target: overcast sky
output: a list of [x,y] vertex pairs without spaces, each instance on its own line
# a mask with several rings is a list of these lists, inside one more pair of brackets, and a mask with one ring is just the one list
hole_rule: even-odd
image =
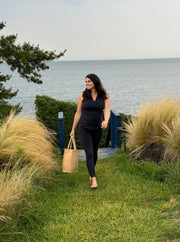
[[35,45],[39,44],[41,48],[48,50],[53,50],[62,51],[68,49],[63,60],[80,60],[103,59],[121,59],[154,58],[180,57],[180,0],[0,0],[0,11],[1,21],[6,21],[6,28],[1,31],[2,34],[18,34],[18,42],[21,43],[27,41]]

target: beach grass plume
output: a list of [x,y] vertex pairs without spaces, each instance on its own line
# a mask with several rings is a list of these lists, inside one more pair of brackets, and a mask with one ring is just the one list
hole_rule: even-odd
[[136,158],[147,157],[152,160],[156,160],[160,161],[163,159],[165,151],[165,146],[164,139],[167,135],[167,130],[171,130],[172,126],[172,122],[177,120],[180,116],[180,101],[176,100],[172,97],[161,97],[160,99],[156,99],[152,101],[145,105],[140,105],[137,113],[137,117],[132,117],[132,119],[129,123],[125,125],[127,133],[127,137],[128,143],[132,148]]
[[20,117],[14,115],[12,112],[4,124],[0,128],[0,166],[14,166],[19,161],[23,167],[24,164],[38,164],[42,168],[41,171],[44,172],[56,168],[56,163],[53,157],[53,139],[50,133],[43,124],[34,118],[29,116]]

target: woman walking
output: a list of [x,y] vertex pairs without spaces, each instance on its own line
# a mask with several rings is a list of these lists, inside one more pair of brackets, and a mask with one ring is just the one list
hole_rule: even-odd
[[[69,136],[75,136],[75,130],[78,124],[78,128],[80,140],[85,151],[86,157],[86,161],[89,174],[92,182],[91,189],[96,189],[98,186],[96,178],[95,170],[95,166],[97,161],[98,156],[97,154],[99,145],[102,135],[102,129],[107,128],[108,123],[110,116],[110,104],[109,97],[104,88],[99,77],[94,74],[90,74],[85,77],[86,84],[86,88],[80,95],[78,99],[77,110],[75,114],[71,132]],[[104,121],[103,118],[103,109],[104,111]]]

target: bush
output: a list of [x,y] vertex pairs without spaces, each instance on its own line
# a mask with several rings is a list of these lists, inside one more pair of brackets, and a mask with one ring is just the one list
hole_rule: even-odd
[[17,165],[21,165],[22,167],[27,164],[37,164],[41,169],[41,173],[45,173],[50,170],[54,169],[56,167],[56,163],[53,158],[53,141],[52,137],[49,132],[42,123],[36,120],[31,118],[28,116],[20,118],[12,113],[0,128],[0,164],[1,168],[5,168],[8,169],[13,167]]
[[[127,132],[128,143],[130,144],[132,148],[136,158],[140,158],[144,159],[153,160],[158,162],[163,161],[166,147],[164,140],[165,136],[167,139],[167,130],[172,127],[172,123],[180,117],[180,108],[179,101],[175,101],[170,97],[164,97],[162,98],[151,102],[146,105],[141,105],[139,109],[138,108],[138,113],[137,117],[132,117],[132,121],[125,125]],[[180,146],[178,148],[180,151]]]
[[[63,112],[64,129],[65,147],[67,147],[69,140],[70,136],[69,135],[71,131],[74,116],[77,108],[77,104],[73,102],[69,102],[61,101],[56,100],[47,96],[38,96],[37,94],[35,102],[36,108],[36,114],[37,116],[40,120],[48,129],[53,131],[57,133],[57,142],[58,140],[59,135],[58,124],[58,112]],[[76,135],[76,143],[78,148],[80,145],[80,143],[77,132]]]
[[119,113],[121,117],[121,126],[124,127],[126,123],[129,123],[132,118],[132,115],[127,115],[123,113]]
[[20,118],[11,113],[11,114],[6,121],[5,119],[0,127],[0,199],[0,221],[6,222],[9,220],[12,214],[18,215],[17,208],[22,202],[27,201],[28,196],[30,196],[32,189],[32,184],[38,182],[38,187],[43,180],[48,180],[51,176],[53,171],[58,167],[53,154],[53,139],[49,132],[42,123],[27,116]]
[[[57,140],[59,136],[58,129],[58,112],[63,112],[64,124],[65,147],[67,147],[69,141],[70,135],[71,130],[75,113],[77,108],[77,104],[73,102],[69,102],[61,101],[56,100],[47,96],[38,96],[37,94],[35,102],[36,108],[36,115],[47,128],[56,132],[58,135]],[[104,147],[105,145],[106,138],[107,132],[107,128],[105,131],[104,129],[102,140],[101,139],[100,147]],[[82,148],[79,138],[78,133],[76,128],[76,143],[78,148]]]

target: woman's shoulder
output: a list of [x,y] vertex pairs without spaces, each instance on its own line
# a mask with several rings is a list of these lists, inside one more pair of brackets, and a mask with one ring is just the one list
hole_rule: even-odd
[[78,98],[78,100],[81,100],[82,102],[83,98],[83,92],[81,92]]
[[109,95],[110,94],[106,93],[106,99],[109,99]]

